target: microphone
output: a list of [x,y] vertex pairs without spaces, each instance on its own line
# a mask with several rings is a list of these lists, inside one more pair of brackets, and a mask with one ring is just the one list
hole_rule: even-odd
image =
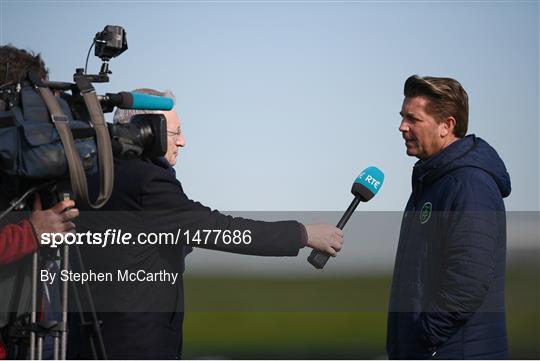
[[[366,202],[372,199],[378,192],[384,181],[384,174],[377,167],[371,166],[360,173],[354,182],[352,186],[351,192],[355,197],[338,223],[336,228],[343,229],[352,214],[360,202]],[[331,255],[323,251],[313,250],[307,260],[316,268],[321,269],[324,267],[330,256]]]
[[170,98],[134,92],[122,92],[118,93],[106,93],[106,95],[100,97],[100,101],[108,105],[115,106],[121,109],[155,110],[160,110],[167,111],[172,109],[174,105],[174,101]]

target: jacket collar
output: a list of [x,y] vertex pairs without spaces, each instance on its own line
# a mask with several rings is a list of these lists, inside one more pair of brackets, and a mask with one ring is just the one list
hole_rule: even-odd
[[415,182],[431,182],[443,175],[447,172],[449,166],[456,160],[462,158],[476,146],[477,138],[474,134],[471,134],[454,142],[447,147],[425,160],[420,160],[414,164],[412,180],[414,185]]

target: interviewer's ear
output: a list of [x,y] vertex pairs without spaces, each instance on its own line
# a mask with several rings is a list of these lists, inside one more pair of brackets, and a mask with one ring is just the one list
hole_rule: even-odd
[[456,122],[455,118],[451,116],[452,117],[447,117],[441,124],[440,130],[440,134],[441,138],[444,138],[451,134],[453,134],[455,126],[456,126]]

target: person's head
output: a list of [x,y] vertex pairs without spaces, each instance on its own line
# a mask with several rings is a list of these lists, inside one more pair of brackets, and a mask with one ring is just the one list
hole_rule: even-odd
[[35,55],[34,53],[8,45],[0,46],[0,85],[13,82],[16,83],[25,77],[28,72],[32,72],[39,75],[41,79],[46,79],[48,75],[48,71],[42,59],[40,54]]
[[468,95],[459,82],[451,78],[431,77],[421,77],[414,75],[406,80],[404,87],[404,99],[401,111],[402,120],[399,129],[406,142],[407,154],[423,160],[440,151],[458,139],[466,136],[468,125]]
[[[125,109],[117,109],[114,114],[113,121],[116,123],[129,123],[133,115],[140,114],[162,114],[166,117],[167,133],[167,151],[164,157],[165,157],[172,167],[176,164],[176,159],[178,155],[178,148],[185,146],[185,140],[180,128],[180,120],[175,110],[167,111],[135,110]],[[145,88],[132,91],[134,92],[148,94],[158,96],[168,97],[175,101],[175,97],[171,91],[160,92],[152,89]]]

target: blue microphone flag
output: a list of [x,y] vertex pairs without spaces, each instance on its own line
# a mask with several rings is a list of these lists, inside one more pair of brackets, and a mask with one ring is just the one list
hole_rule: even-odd
[[360,174],[356,179],[354,183],[357,183],[362,186],[366,188],[375,195],[377,194],[381,187],[384,181],[384,174],[381,170],[374,166],[370,166],[360,173]]

